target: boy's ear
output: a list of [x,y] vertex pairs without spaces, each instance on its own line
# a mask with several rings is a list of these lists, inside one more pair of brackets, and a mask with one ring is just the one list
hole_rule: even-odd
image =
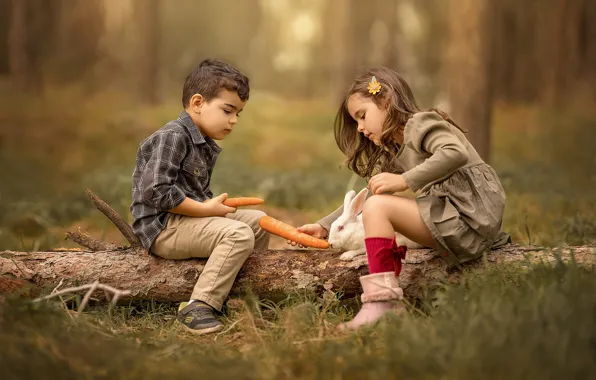
[[200,94],[194,94],[191,98],[189,102],[189,108],[193,111],[199,114],[202,107],[202,106],[205,102],[205,101],[204,97]]

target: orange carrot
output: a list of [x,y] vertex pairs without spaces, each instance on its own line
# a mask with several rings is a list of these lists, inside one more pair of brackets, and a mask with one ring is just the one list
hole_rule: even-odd
[[298,231],[296,227],[290,225],[269,216],[262,216],[258,224],[266,231],[302,245],[322,249],[328,249],[329,245],[327,241],[320,239]]
[[225,205],[231,207],[237,207],[246,206],[259,205],[264,203],[264,200],[259,198],[251,197],[240,197],[236,198],[228,198],[222,203]]

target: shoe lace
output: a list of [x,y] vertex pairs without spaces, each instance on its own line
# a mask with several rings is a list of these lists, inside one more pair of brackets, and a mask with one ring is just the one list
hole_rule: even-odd
[[194,316],[200,319],[204,319],[215,318],[215,316],[213,310],[210,306],[200,306],[195,309],[191,312]]

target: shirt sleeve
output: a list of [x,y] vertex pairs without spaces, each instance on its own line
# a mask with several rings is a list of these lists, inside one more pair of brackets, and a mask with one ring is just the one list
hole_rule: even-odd
[[330,230],[331,224],[341,216],[343,212],[343,205],[328,215],[321,219],[316,222],[326,229],[329,233]]
[[468,153],[466,147],[452,131],[448,122],[435,112],[423,112],[415,115],[407,122],[405,130],[404,143],[420,154],[432,154],[423,163],[405,172],[403,176],[411,190],[416,191],[431,183],[446,177],[465,165],[468,161]]
[[187,146],[183,135],[173,132],[163,132],[155,135],[153,139],[150,143],[151,155],[144,168],[142,174],[142,180],[143,198],[146,203],[155,208],[163,211],[167,211],[179,205],[186,197],[185,193],[176,184],[181,164],[187,152]]

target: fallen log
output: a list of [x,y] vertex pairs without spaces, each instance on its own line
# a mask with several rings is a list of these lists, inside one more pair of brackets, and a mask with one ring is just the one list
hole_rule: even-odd
[[[0,294],[13,293],[27,284],[30,288],[23,294],[36,295],[47,289],[51,290],[61,284],[65,287],[73,287],[96,282],[131,292],[120,298],[121,303],[132,300],[179,301],[188,300],[194,286],[206,263],[206,259],[166,260],[150,254],[140,246],[130,227],[114,210],[88,189],[87,194],[99,210],[113,222],[130,243],[127,248],[95,239],[83,232],[67,232],[67,236],[88,250],[58,250],[43,252],[20,252],[8,251],[0,252]],[[247,260],[236,280],[232,290],[232,296],[249,290],[261,297],[275,300],[290,293],[305,291],[323,292],[328,291],[338,292],[345,297],[351,297],[360,293],[358,277],[368,273],[366,256],[362,255],[351,261],[339,261],[340,252],[330,250],[291,249],[254,252]],[[431,249],[409,250],[400,278],[400,282],[407,297],[414,299],[420,297],[424,288],[443,282],[455,282],[460,278],[460,272],[449,268]],[[552,261],[557,259],[568,260],[572,257],[583,266],[593,267],[596,261],[595,248],[588,246],[549,249],[537,247],[526,247],[510,244],[499,249],[491,251],[482,262],[467,264],[467,268],[499,262]],[[97,293],[95,298],[102,300],[105,295]]]
[[[122,297],[121,301],[136,300],[183,301],[188,299],[205,263],[206,259],[166,260],[149,254],[140,247],[120,250],[100,251],[16,252],[8,251],[0,252],[0,290],[2,286],[2,278],[24,280],[36,287],[52,290],[62,280],[64,287],[91,283],[95,281],[121,289],[130,290],[130,296]],[[263,298],[276,299],[287,294],[306,290],[321,293],[327,289],[350,297],[360,293],[359,276],[369,273],[364,254],[349,262],[338,260],[339,252],[327,250],[305,250],[271,250],[255,252],[249,257],[239,275],[232,290],[232,294],[240,294],[249,290]],[[407,297],[413,299],[419,297],[424,288],[442,282],[456,282],[461,275],[459,271],[449,270],[443,261],[430,250],[410,250],[400,277],[401,284]],[[484,261],[488,265],[499,262],[543,261],[556,261],[556,253],[567,261],[573,252],[575,260],[583,266],[593,267],[596,261],[595,247],[569,247],[558,252],[547,249],[510,245],[490,252]],[[479,267],[483,262],[467,264],[466,268]],[[104,296],[98,293],[96,297],[100,299]]]

